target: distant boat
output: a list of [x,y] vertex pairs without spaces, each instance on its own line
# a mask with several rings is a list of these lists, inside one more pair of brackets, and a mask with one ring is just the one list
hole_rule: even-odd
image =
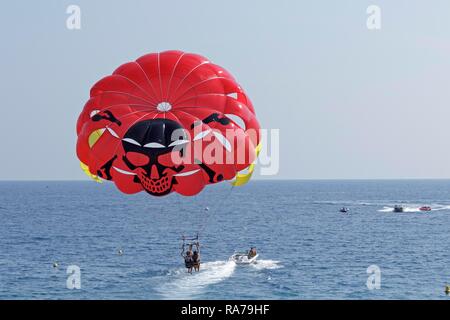
[[397,205],[395,205],[393,211],[396,212],[404,212],[404,210],[403,206]]
[[418,209],[421,211],[430,211],[433,209],[429,206],[423,206]]
[[348,208],[344,207],[339,210],[341,213],[346,213],[350,210]]

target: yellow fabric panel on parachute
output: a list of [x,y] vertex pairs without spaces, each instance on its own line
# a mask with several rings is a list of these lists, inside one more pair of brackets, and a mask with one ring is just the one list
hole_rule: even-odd
[[90,171],[88,166],[85,164],[84,163],[80,162],[80,166],[84,173],[88,176],[95,181],[99,183],[102,183],[102,181],[97,175],[93,175]]
[[[237,173],[235,180],[232,181],[231,184],[233,187],[236,186],[240,186],[244,185],[249,182],[251,178],[255,168],[255,164],[253,162],[247,169],[247,173]],[[257,158],[259,154],[261,149],[261,143],[259,143],[255,150],[256,152],[256,156]]]
[[[99,129],[94,131],[89,135],[88,139],[88,143],[90,148],[97,142],[102,135],[104,133],[105,129]],[[88,166],[80,161],[80,166],[84,173],[89,177],[95,181],[99,183],[102,183],[102,181],[98,176],[91,173]]]
[[99,139],[102,135],[104,133],[105,129],[99,129],[94,131],[89,135],[88,140],[89,147],[92,148],[92,147]]

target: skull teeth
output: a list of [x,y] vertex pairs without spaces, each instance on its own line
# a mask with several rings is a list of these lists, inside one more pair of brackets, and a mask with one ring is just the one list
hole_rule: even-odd
[[139,174],[139,178],[144,189],[152,193],[156,193],[156,194],[165,192],[171,188],[172,182],[172,177],[166,176],[156,180],[149,179],[148,177],[143,174]]

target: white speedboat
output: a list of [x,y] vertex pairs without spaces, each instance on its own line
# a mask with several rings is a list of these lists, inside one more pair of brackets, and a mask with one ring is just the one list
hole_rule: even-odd
[[255,263],[257,258],[260,255],[258,254],[254,255],[254,256],[249,258],[249,257],[248,253],[242,253],[236,252],[229,258],[230,260],[235,262],[237,264],[250,264]]

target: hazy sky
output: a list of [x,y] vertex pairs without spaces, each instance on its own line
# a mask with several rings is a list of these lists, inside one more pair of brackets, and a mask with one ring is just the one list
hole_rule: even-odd
[[[173,1],[56,1],[9,1],[2,4],[0,15],[1,58],[0,63],[1,112],[0,139],[1,154],[0,179],[85,179],[75,154],[76,121],[94,83],[123,63],[137,58],[145,53],[176,49],[202,54],[230,71],[239,81],[253,100],[261,125],[265,128],[280,128],[280,171],[276,178],[450,178],[450,1],[363,1],[359,0],[347,1],[236,1],[187,0]],[[67,30],[66,25],[66,9],[71,3],[81,6],[81,30]],[[381,7],[381,30],[367,30],[367,6],[375,4]]]

